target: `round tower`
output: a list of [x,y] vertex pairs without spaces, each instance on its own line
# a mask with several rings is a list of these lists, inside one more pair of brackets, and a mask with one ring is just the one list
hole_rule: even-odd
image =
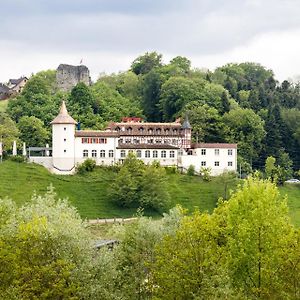
[[67,174],[73,172],[75,168],[75,127],[77,123],[68,113],[66,106],[63,100],[58,116],[51,122],[52,128],[52,150],[53,164],[54,172]]

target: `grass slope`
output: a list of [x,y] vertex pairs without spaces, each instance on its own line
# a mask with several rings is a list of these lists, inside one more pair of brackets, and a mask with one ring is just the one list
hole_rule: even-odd
[[[56,192],[60,198],[68,198],[72,205],[76,206],[82,218],[100,218],[123,217],[130,217],[135,213],[135,209],[121,209],[113,205],[106,200],[107,188],[114,178],[115,174],[113,172],[99,168],[95,172],[82,176],[78,175],[70,176],[64,176],[54,175],[50,173],[44,168],[38,165],[5,161],[0,166],[0,198],[8,197],[14,200],[20,205],[30,199],[33,193],[42,194],[47,191],[47,188],[51,183],[54,187]],[[169,187],[169,192],[171,196],[173,207],[178,203],[192,211],[195,207],[199,207],[202,211],[206,210],[211,212],[216,205],[217,199],[223,195],[224,191],[224,187],[215,180],[208,182],[204,182],[198,177],[190,177],[185,175],[171,174],[168,175]],[[294,224],[300,227],[300,186],[296,185],[290,185],[279,188],[283,195],[287,194],[291,217]],[[146,212],[146,214],[155,216],[154,212]]]

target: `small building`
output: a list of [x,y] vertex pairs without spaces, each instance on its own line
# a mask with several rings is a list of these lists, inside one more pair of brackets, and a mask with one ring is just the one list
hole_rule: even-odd
[[174,166],[186,170],[191,164],[198,173],[202,167],[211,168],[211,175],[217,175],[226,171],[237,171],[237,144],[213,143],[192,144],[192,128],[187,118],[181,124],[179,119],[174,122],[164,123],[144,122],[139,118],[124,117],[122,122],[111,122],[105,130],[76,130],[76,126],[77,122],[69,115],[64,102],[63,102],[58,116],[51,122],[52,130],[52,156],[31,156],[29,160],[43,165],[55,173],[60,174],[71,174],[75,172],[76,165],[82,163],[85,159],[90,158],[95,160],[97,165],[113,165],[117,163],[122,163],[130,152],[135,153],[136,157],[140,159],[147,165],[157,160],[162,166]]
[[9,79],[7,86],[9,87],[11,94],[16,94],[21,93],[24,87],[28,80],[28,78],[23,76],[17,79]]

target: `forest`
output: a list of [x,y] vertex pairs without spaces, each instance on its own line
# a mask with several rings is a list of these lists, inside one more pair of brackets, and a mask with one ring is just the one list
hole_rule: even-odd
[[217,68],[213,71],[192,68],[189,58],[178,56],[166,64],[162,62],[162,55],[155,52],[150,52],[135,58],[129,70],[115,74],[100,74],[98,80],[88,87],[81,83],[74,87],[70,93],[63,93],[57,89],[54,70],[42,71],[32,76],[21,94],[9,101],[7,111],[0,114],[0,132],[4,140],[4,150],[11,148],[12,140],[24,141],[29,146],[44,146],[46,142],[51,144],[51,130],[50,121],[56,116],[62,99],[66,100],[69,111],[76,120],[80,122],[82,129],[103,129],[109,121],[118,121],[125,116],[140,116],[146,121],[172,121],[179,117],[184,118],[187,114],[193,128],[193,141],[198,142],[221,142],[238,143],[239,164],[245,174],[252,170],[264,168],[267,157],[275,157],[275,164],[281,172],[286,171],[291,177],[292,171],[300,170],[300,152],[298,151],[300,142],[300,85],[286,80],[282,82],[276,81],[274,72],[258,64],[250,62],[240,63],[231,63]]

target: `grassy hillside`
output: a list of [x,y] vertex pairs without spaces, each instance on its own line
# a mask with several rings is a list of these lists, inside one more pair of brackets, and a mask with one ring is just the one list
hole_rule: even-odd
[[[130,217],[135,213],[135,209],[121,209],[116,207],[106,200],[107,188],[109,184],[114,178],[114,173],[100,168],[90,174],[83,176],[78,175],[70,176],[61,176],[50,174],[47,170],[40,166],[33,164],[17,163],[9,161],[5,161],[0,166],[0,198],[8,197],[21,204],[29,200],[33,193],[41,194],[46,192],[48,186],[52,183],[59,197],[63,198],[68,197],[70,202],[77,208],[82,217],[86,218],[123,217]],[[168,175],[169,189],[173,205],[179,203],[192,211],[194,207],[198,207],[202,210],[212,211],[216,204],[218,198],[224,194],[224,187],[215,180],[208,183],[203,181],[197,177],[191,177],[183,175],[172,174]],[[281,192],[288,195],[291,216],[294,223],[300,226],[300,187],[293,185],[281,187]],[[153,212],[145,212],[149,215],[154,215]]]

